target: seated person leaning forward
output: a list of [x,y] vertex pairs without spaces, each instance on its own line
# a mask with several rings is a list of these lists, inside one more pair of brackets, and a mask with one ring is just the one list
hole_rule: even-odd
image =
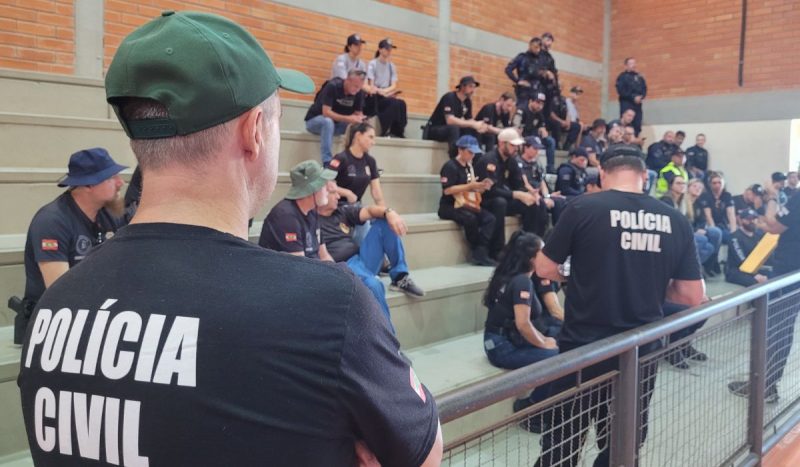
[[448,154],[451,159],[457,155],[457,147],[456,143],[460,137],[467,134],[472,135],[485,134],[488,130],[488,125],[482,121],[478,121],[473,118],[471,97],[480,83],[475,80],[473,76],[463,76],[454,91],[448,92],[441,97],[428,122],[424,134],[424,139],[445,142],[449,142]]
[[731,236],[728,247],[728,255],[725,267],[725,281],[731,283],[741,285],[747,287],[758,283],[762,283],[768,280],[767,274],[761,271],[751,274],[741,271],[740,267],[755,248],[764,235],[764,232],[757,228],[756,221],[758,218],[758,213],[750,208],[746,208],[738,212],[738,229]]
[[263,224],[258,244],[267,249],[285,252],[299,256],[326,261],[333,261],[324,244],[320,244],[320,229],[316,207],[327,205],[329,191],[335,191],[334,179],[337,173],[323,168],[317,161],[306,160],[293,167],[290,172],[291,187],[283,199],[270,210]]
[[[405,259],[404,247],[400,237],[406,233],[407,227],[401,216],[391,208],[375,205],[363,207],[359,204],[338,204],[339,194],[334,190],[328,194],[328,204],[317,206],[321,235],[321,242],[335,262],[344,262],[362,280],[375,297],[386,317],[391,329],[394,330],[386,300],[384,286],[378,277],[385,256],[389,259],[390,267],[391,289],[419,297],[424,296],[424,291],[416,285],[410,277]],[[364,239],[358,245],[354,239],[355,227],[371,220],[372,225]]]
[[[484,337],[484,349],[491,364],[497,367],[508,369],[517,369],[543,360],[558,354],[558,347],[554,338],[543,335],[549,327],[550,317],[537,298],[532,280],[534,269],[534,259],[543,246],[542,240],[536,235],[522,231],[518,231],[513,234],[505,248],[499,264],[495,270],[483,299],[483,303],[488,309]],[[547,384],[537,388],[531,395],[528,401],[515,403],[516,409],[541,401],[547,396]]]
[[491,179],[477,180],[472,165],[472,161],[475,155],[482,153],[476,138],[470,135],[464,135],[455,143],[458,150],[457,156],[445,163],[440,171],[442,190],[438,212],[439,218],[454,221],[464,229],[467,241],[472,251],[472,263],[481,266],[496,266],[496,262],[489,257],[488,249],[494,230],[495,218],[493,214],[480,206],[481,197],[492,185]]

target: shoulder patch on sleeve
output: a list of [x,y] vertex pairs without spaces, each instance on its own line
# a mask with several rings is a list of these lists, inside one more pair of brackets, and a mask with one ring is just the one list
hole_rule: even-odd
[[58,251],[59,246],[58,244],[58,240],[56,239],[42,239],[41,242],[41,250],[44,251]]
[[452,110],[450,106],[445,106],[444,109],[445,112],[450,112]]
[[446,183],[448,182],[448,178],[443,176],[442,176],[440,180],[441,180],[441,183]]
[[526,300],[530,299],[530,292],[526,290],[522,290],[520,293],[520,298],[524,300]]
[[285,241],[288,242],[296,242],[297,240],[297,234],[295,233],[285,233]]

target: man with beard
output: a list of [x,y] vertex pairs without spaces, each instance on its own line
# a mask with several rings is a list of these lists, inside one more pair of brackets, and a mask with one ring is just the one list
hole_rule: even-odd
[[449,155],[451,159],[456,157],[458,150],[456,143],[462,135],[470,135],[475,136],[486,133],[490,129],[487,123],[473,119],[471,96],[480,85],[473,76],[463,76],[454,90],[443,95],[436,107],[428,122],[424,138],[430,140],[448,142],[449,148]]
[[739,228],[732,234],[728,247],[728,255],[725,273],[725,281],[731,283],[741,285],[746,287],[752,285],[765,282],[769,278],[763,273],[749,274],[744,272],[739,269],[741,265],[755,248],[765,233],[757,229],[755,221],[758,217],[758,213],[752,209],[747,208],[738,211],[739,223]]
[[60,277],[86,257],[91,249],[108,239],[129,220],[122,213],[123,199],[119,192],[124,183],[118,173],[128,167],[116,164],[104,148],[92,148],[75,152],[69,159],[69,174],[58,183],[58,187],[70,187],[53,201],[44,206],[36,213],[28,229],[25,250],[25,266],[26,282],[22,310],[18,310],[15,319],[14,343],[22,343],[31,313],[44,291]]

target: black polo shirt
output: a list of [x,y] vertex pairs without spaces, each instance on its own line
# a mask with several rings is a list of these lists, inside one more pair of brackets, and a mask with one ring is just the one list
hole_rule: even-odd
[[264,221],[259,240],[259,245],[272,250],[292,253],[303,252],[306,258],[319,259],[320,231],[317,212],[313,209],[304,215],[294,200],[283,199],[271,209]]
[[[447,188],[453,186],[466,184],[472,181],[468,165],[463,167],[456,159],[451,159],[444,164],[440,172],[440,180],[443,191]],[[440,199],[440,205],[450,206],[454,206],[455,200],[453,195],[445,195],[443,192]]]
[[354,240],[353,235],[355,226],[365,224],[360,219],[360,212],[363,207],[359,204],[345,204],[340,206],[329,216],[319,215],[319,220],[321,235],[321,242],[326,245],[326,249],[336,262],[342,262],[346,261],[359,252],[359,246]]
[[468,97],[462,102],[455,91],[451,91],[442,96],[430,118],[431,126],[440,126],[447,125],[446,120],[446,115],[452,115],[457,118],[472,119],[472,100]]
[[773,255],[773,263],[776,273],[781,274],[800,269],[800,194],[794,194],[789,200],[785,206],[781,207],[777,215],[777,220],[788,229],[780,235],[777,247]]
[[537,161],[538,159],[528,162],[520,154],[507,161],[507,180],[512,190],[519,191],[526,191],[524,183],[523,176],[527,178],[528,183],[534,188],[539,188],[544,181],[544,174],[541,167]]
[[546,124],[546,120],[542,111],[538,112],[534,112],[527,107],[517,109],[516,119],[519,125],[522,129],[522,136],[538,136],[539,128],[544,128]]
[[495,328],[514,327],[515,316],[514,309],[514,305],[525,305],[531,307],[530,319],[532,320],[542,314],[541,305],[534,292],[530,274],[519,274],[508,280],[510,281],[499,289],[496,297],[492,297],[492,302],[489,307],[485,326],[490,329]]
[[94,222],[87,217],[76,203],[68,190],[51,202],[40,208],[31,221],[27,234],[25,249],[25,272],[26,276],[25,295],[26,299],[36,302],[45,290],[43,277],[38,262],[67,262],[71,269],[88,255],[93,247],[112,237],[118,229],[127,223],[127,219],[117,219],[104,209],[99,211]]
[[494,149],[484,154],[474,162],[474,166],[475,174],[478,180],[491,179],[493,183],[490,189],[483,194],[483,199],[486,200],[494,198],[504,198],[510,202],[513,198],[513,191],[509,188],[506,176],[506,162],[499,153],[499,147],[495,147]]
[[557,170],[557,178],[555,186],[555,190],[559,192],[564,196],[568,197],[572,197],[580,195],[584,193],[586,189],[586,170],[579,167],[571,163],[567,162],[562,164]]
[[497,111],[496,103],[488,103],[482,107],[476,116],[476,120],[484,122],[491,126],[498,128],[506,128],[511,126],[511,115]]
[[[380,176],[377,166],[376,160],[370,155],[365,153],[362,157],[358,158],[353,155],[347,148],[346,150],[336,155],[328,164],[328,168],[337,171],[336,181],[338,186],[352,191],[356,196],[358,201],[361,201],[362,197],[372,180],[378,179]],[[340,204],[348,202],[345,198],[341,198]]]
[[698,198],[697,203],[703,208],[711,208],[712,218],[716,226],[728,226],[727,207],[734,207],[733,197],[728,191],[724,191],[721,193],[719,198],[716,198],[710,190],[705,192]]
[[362,438],[383,466],[421,465],[433,445],[438,428],[434,399],[399,355],[399,345],[370,291],[345,267],[269,251],[237,237],[205,227],[166,223],[127,226],[46,291],[31,319],[22,355],[18,381],[27,435],[34,464],[52,466],[97,465],[204,466],[355,466],[355,441]]
[[663,318],[662,306],[670,279],[699,280],[701,276],[692,229],[685,217],[660,201],[645,194],[611,190],[575,198],[567,205],[544,247],[543,253],[554,262],[561,264],[571,255],[571,271],[566,287],[565,323],[558,340],[574,346],[586,344]]
[[344,81],[339,78],[333,78],[326,82],[315,98],[314,102],[308,110],[304,120],[307,121],[322,114],[322,109],[325,105],[330,106],[333,112],[343,115],[350,115],[363,110],[365,97],[363,91],[359,91],[354,95],[347,95],[344,89]]

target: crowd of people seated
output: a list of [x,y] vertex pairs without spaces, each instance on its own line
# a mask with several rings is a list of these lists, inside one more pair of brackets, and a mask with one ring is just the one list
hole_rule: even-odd
[[[684,215],[691,228],[698,259],[707,278],[723,274],[726,281],[745,286],[766,281],[771,274],[769,261],[763,269],[749,275],[739,269],[767,230],[774,230],[774,218],[764,219],[769,201],[776,202],[778,213],[798,196],[798,172],[774,172],[768,184],[753,184],[737,197],[726,190],[723,173],[713,170],[704,134],[696,134],[694,147],[681,149],[686,133],[669,131],[644,151],[644,139],[640,137],[643,100],[648,92],[633,58],[625,59],[626,68],[617,81],[622,112],[614,120],[583,120],[578,105],[584,90],[575,85],[562,97],[555,60],[550,52],[555,37],[549,33],[531,39],[528,50],[513,58],[504,71],[514,86],[473,115],[472,97],[481,84],[474,75],[462,76],[454,90],[442,95],[424,129],[423,138],[447,143],[449,159],[441,168],[438,216],[463,227],[473,264],[495,268],[482,302],[487,307],[484,346],[488,360],[497,367],[514,369],[557,355],[557,339],[565,316],[557,295],[562,283],[537,276],[535,261],[565,209],[603,189],[603,166],[610,156],[639,158],[647,179],[643,189]],[[318,260],[344,263],[369,288],[394,332],[381,274],[388,273],[392,288],[415,298],[426,293],[411,278],[402,240],[408,226],[383,194],[377,160],[370,154],[378,136],[404,138],[407,123],[406,106],[400,95],[398,71],[391,59],[395,45],[388,37],[379,42],[374,58],[367,63],[359,57],[366,42],[356,33],[347,38],[344,53],[335,58],[329,79],[321,85],[305,117],[306,130],[320,137],[320,162],[307,160],[290,169],[291,188],[264,219],[258,245],[269,249]],[[124,224],[137,207],[141,176],[131,184],[127,213],[117,211],[112,223],[105,205],[119,203],[120,169],[103,149],[80,150],[69,159],[69,174],[62,184],[71,188],[36,215],[27,234],[25,310],[30,311],[44,289]],[[705,361],[707,356],[687,343],[669,362],[680,369],[689,368],[688,361]],[[514,404],[517,411],[548,396],[546,386]],[[521,228],[506,240],[506,217],[519,216]],[[556,148],[567,149],[570,159],[556,168]],[[346,135],[343,152],[333,155],[335,135]],[[664,302],[663,315],[673,314],[686,307]],[[379,133],[366,119],[374,116],[379,121]],[[720,263],[721,246],[727,245],[727,257]],[[570,276],[568,260],[560,274]],[[21,321],[19,341],[27,324]],[[363,200],[368,189],[373,203]]]

